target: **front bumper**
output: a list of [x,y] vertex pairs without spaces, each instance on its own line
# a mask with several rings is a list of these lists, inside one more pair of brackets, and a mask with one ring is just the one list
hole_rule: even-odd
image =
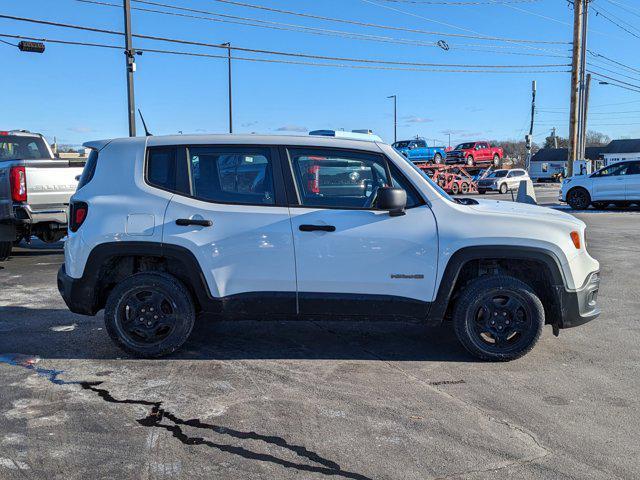
[[595,319],[600,315],[601,311],[597,303],[597,297],[599,289],[600,279],[599,271],[591,273],[582,287],[574,291],[568,291],[563,288],[561,294],[561,319],[559,325],[560,328],[570,328],[581,325]]
[[57,275],[57,283],[58,289],[69,310],[74,313],[93,316],[97,313],[95,297],[95,293],[93,289],[88,286],[89,282],[74,278],[66,274],[64,263],[60,268]]

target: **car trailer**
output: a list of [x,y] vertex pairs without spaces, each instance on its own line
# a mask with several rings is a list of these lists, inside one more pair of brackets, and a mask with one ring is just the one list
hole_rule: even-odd
[[437,184],[448,193],[455,195],[459,194],[478,193],[477,180],[484,178],[490,173],[492,166],[485,169],[477,167],[471,167],[464,164],[447,165],[432,163],[415,163],[422,170]]

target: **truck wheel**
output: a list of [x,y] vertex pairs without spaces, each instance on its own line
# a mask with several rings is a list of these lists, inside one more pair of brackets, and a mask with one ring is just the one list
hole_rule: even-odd
[[469,184],[465,182],[462,182],[460,186],[460,190],[462,194],[467,194],[469,191]]
[[10,257],[13,245],[13,242],[9,242],[3,241],[4,242],[0,242],[0,261],[4,261],[8,259]]
[[506,183],[502,183],[499,188],[499,192],[502,194],[506,194],[508,190],[508,187]]
[[184,344],[191,332],[195,321],[195,310],[192,298],[184,284],[174,277],[165,273],[155,272],[153,273],[139,273],[129,277],[117,284],[108,297],[104,315],[106,329],[113,341],[123,350],[135,356],[145,358],[156,358],[172,353]]
[[451,186],[451,192],[453,195],[457,195],[459,193],[460,189],[458,184],[457,183],[453,183]]
[[579,210],[583,210],[588,208],[591,202],[591,198],[589,193],[586,189],[582,188],[574,188],[568,192],[567,197],[567,202],[571,207],[572,209]]
[[440,153],[436,153],[434,156],[434,163],[439,164],[443,163],[442,162],[442,157]]
[[544,308],[540,300],[531,287],[518,279],[504,275],[487,276],[477,278],[467,285],[457,301],[453,314],[454,329],[459,340],[469,352],[480,359],[494,361],[508,361],[521,357],[530,351],[538,341],[545,323]]
[[500,159],[500,158],[498,154],[495,154],[493,157],[493,165],[497,167],[498,165],[499,167]]
[[469,166],[474,166],[474,159],[470,154],[466,159],[466,164]]

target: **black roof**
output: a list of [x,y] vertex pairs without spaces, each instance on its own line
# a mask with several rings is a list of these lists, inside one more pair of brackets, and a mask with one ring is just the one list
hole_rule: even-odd
[[603,153],[635,153],[640,152],[640,139],[623,139],[619,140],[614,140],[610,142],[606,149]]
[[[568,148],[542,148],[537,153],[532,156],[532,161],[551,162],[560,162],[568,160]],[[587,147],[585,153],[586,158],[592,160],[597,160],[604,153],[619,153],[617,152],[610,152],[609,149],[610,145],[618,140],[611,142],[608,146],[600,147]],[[634,151],[625,150],[625,152],[636,152]],[[638,140],[638,144],[640,147],[640,140]]]

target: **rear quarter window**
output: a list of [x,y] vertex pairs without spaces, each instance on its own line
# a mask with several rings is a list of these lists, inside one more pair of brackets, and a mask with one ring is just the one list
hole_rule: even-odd
[[98,156],[99,155],[97,150],[91,150],[88,158],[82,173],[78,184],[77,189],[78,190],[82,188],[92,180],[94,176],[97,164]]

